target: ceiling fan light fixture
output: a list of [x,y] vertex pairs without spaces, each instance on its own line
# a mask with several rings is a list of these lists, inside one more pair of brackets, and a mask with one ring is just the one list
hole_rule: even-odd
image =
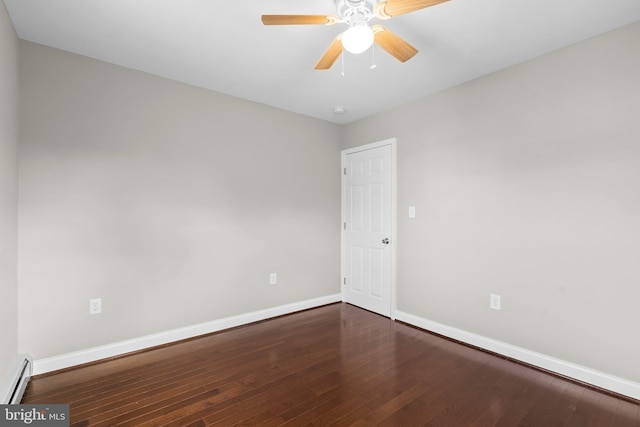
[[[359,55],[367,50],[375,43],[400,62],[405,62],[417,54],[418,50],[404,40],[380,25],[368,25],[370,20],[376,18],[382,20],[409,13],[442,3],[449,0],[334,0],[336,7],[337,15],[262,15],[262,21],[264,25],[330,25],[339,23],[348,25],[348,29],[342,33],[338,34],[315,66],[316,70],[329,70],[338,58],[343,57],[343,70],[342,74],[344,77],[344,51]],[[371,68],[375,68],[375,58]]]
[[344,49],[353,54],[359,54],[364,52],[374,43],[374,35],[370,26],[365,23],[354,23],[349,29],[344,32],[341,39]]

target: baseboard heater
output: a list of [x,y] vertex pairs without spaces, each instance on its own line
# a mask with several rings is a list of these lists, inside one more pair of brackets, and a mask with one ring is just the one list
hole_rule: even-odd
[[8,392],[6,400],[4,403],[13,404],[18,404],[20,403],[33,371],[33,359],[28,355],[21,355],[17,360],[12,376],[10,378],[8,385]]

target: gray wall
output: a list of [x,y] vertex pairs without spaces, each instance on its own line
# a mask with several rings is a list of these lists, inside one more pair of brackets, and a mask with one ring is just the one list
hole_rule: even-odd
[[[22,105],[19,202],[20,348],[37,359],[258,310],[339,293],[340,152],[339,126],[23,41],[21,45],[21,83]],[[89,316],[88,300],[99,297],[103,298],[103,314]],[[278,285],[268,286],[269,272],[278,272]]]
[[4,3],[0,1],[0,388],[3,378],[8,374],[16,359],[18,347],[17,259],[17,156],[19,113],[19,77],[18,40],[8,16]]
[[[640,127],[640,22],[347,126],[342,131],[343,149],[396,136],[398,143],[398,310],[636,381],[640,381],[638,331],[640,323]],[[489,293],[502,295],[502,311],[489,310]],[[407,219],[407,206],[417,207],[417,219]]]

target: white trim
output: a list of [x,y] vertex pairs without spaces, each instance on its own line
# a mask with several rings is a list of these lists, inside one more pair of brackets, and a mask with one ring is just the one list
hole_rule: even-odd
[[363,145],[348,149],[342,150],[341,155],[341,223],[340,227],[341,233],[341,278],[340,282],[342,301],[345,302],[344,278],[346,277],[346,234],[343,225],[346,221],[346,178],[343,172],[347,165],[347,155],[359,152],[386,146],[391,146],[391,187],[392,191],[391,224],[391,270],[391,283],[390,318],[395,321],[397,308],[396,301],[396,291],[397,243],[397,142],[396,138],[390,138],[388,139]]
[[391,140],[392,157],[391,161],[392,175],[391,179],[392,193],[392,210],[391,215],[392,227],[391,248],[392,254],[391,291],[391,306],[390,317],[392,320],[396,320],[397,305],[396,295],[397,271],[397,254],[398,240],[397,225],[398,221],[397,212],[397,147],[396,140],[395,138]]
[[546,355],[512,345],[473,333],[442,324],[397,310],[396,315],[397,320],[480,348],[550,371],[568,377],[635,399],[640,401],[640,383],[631,381]]
[[37,375],[82,364],[91,362],[177,341],[215,332],[291,313],[341,301],[341,294],[335,294],[326,296],[239,315],[185,327],[92,348],[42,359],[34,360],[33,375]]

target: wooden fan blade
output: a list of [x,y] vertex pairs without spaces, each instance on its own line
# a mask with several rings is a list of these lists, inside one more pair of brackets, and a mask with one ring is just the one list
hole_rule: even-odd
[[265,25],[332,25],[338,22],[337,16],[327,15],[262,15],[262,23]]
[[448,1],[449,0],[388,0],[376,9],[379,18],[384,19],[405,14],[429,7]]
[[380,25],[374,25],[372,28],[374,32],[374,41],[385,50],[401,62],[405,62],[413,57],[418,51],[417,49],[390,31]]
[[326,70],[330,69],[335,62],[340,56],[343,50],[341,39],[341,35],[337,37],[332,43],[322,57],[318,62],[315,67],[316,70]]

